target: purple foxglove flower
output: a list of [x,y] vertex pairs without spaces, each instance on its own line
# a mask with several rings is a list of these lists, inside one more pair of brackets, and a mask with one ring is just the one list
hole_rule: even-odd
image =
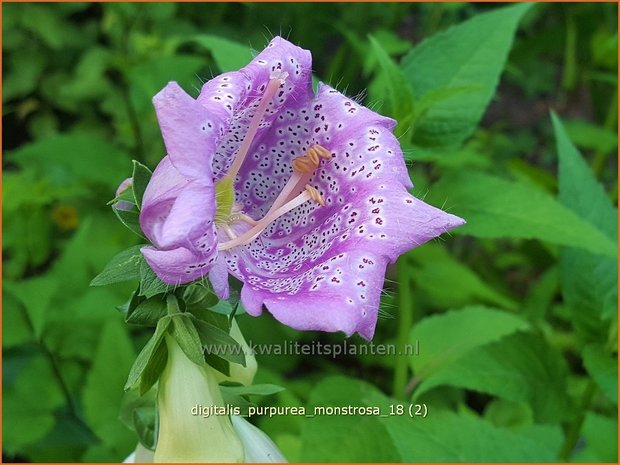
[[219,297],[228,298],[228,273],[243,281],[241,300],[247,312],[256,317],[264,305],[279,321],[299,330],[343,331],[348,335],[357,332],[369,340],[374,333],[386,266],[404,252],[464,223],[462,219],[439,210],[410,195],[411,183],[399,143],[392,132],[396,122],[370,110],[323,83],[315,94],[311,87],[311,54],[277,36],[250,64],[240,70],[219,75],[205,84],[196,100],[189,96],[175,83],[169,83],[153,100],[168,154],[155,171],[144,196],[140,220],[144,232],[154,245],[141,249],[147,261],[163,282],[176,285],[190,282],[208,275]]

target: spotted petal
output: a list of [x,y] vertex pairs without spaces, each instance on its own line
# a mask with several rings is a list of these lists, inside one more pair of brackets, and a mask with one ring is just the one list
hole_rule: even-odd
[[213,163],[214,176],[217,181],[226,173],[246,133],[252,117],[271,77],[285,75],[284,83],[269,105],[252,145],[251,153],[258,147],[263,136],[268,131],[274,120],[298,102],[305,102],[312,98],[311,77],[311,54],[306,50],[302,49],[277,36],[269,44],[252,62],[240,70],[221,74],[204,84],[197,100],[208,110],[209,114],[216,115],[222,122],[228,117],[227,124],[220,127],[223,137],[218,146]]
[[237,201],[243,204],[244,210],[256,218],[262,217],[290,176],[292,159],[313,144],[320,144],[332,153],[332,159],[324,161],[309,181],[325,198],[325,208],[308,201],[270,225],[259,238],[249,245],[225,253],[229,270],[245,283],[242,298],[250,313],[259,314],[263,303],[278,320],[299,329],[358,332],[369,339],[373,333],[386,266],[402,253],[460,225],[463,221],[412,197],[407,190],[411,185],[400,147],[392,132],[394,121],[372,112],[327,86],[322,86],[316,98],[309,102],[298,102],[287,110],[288,118],[276,121],[263,138],[264,152],[259,147],[240,174],[241,181],[237,185]]
[[216,254],[216,249],[207,254],[199,254],[183,247],[167,250],[158,249],[150,246],[142,247],[141,251],[149,265],[160,279],[167,284],[174,286],[194,281],[204,276],[215,260]]

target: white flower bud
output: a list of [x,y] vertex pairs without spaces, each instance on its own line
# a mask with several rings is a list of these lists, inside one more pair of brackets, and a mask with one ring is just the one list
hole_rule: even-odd
[[208,408],[214,406],[223,407],[224,403],[220,391],[215,371],[207,365],[201,367],[189,360],[172,336],[165,336],[168,350],[168,361],[159,381],[158,403],[159,407],[159,429],[157,445],[154,458],[154,462],[242,462],[244,458],[243,447],[232,426],[230,419],[227,415],[211,415],[207,417],[192,414],[192,408],[198,405]]

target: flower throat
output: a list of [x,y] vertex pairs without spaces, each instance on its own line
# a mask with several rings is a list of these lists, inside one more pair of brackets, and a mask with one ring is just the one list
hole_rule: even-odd
[[[259,220],[255,220],[244,213],[240,207],[235,204],[234,183],[237,175],[248,153],[269,104],[288,76],[285,71],[272,74],[248,127],[247,131],[235,156],[232,164],[227,174],[215,184],[217,209],[215,217],[216,225],[229,236],[229,240],[218,244],[218,250],[222,251],[248,244],[261,234],[268,225],[280,217],[307,201],[313,201],[322,206],[326,204],[318,190],[308,183],[314,171],[320,164],[321,159],[328,159],[333,156],[328,150],[319,145],[313,145],[301,156],[297,157],[292,160],[293,173],[265,216]],[[242,234],[238,236],[229,225],[243,221],[252,227]]]

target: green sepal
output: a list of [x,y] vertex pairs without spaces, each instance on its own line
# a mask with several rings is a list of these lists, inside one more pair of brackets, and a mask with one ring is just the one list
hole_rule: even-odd
[[141,244],[129,248],[115,255],[99,274],[90,282],[90,286],[102,286],[114,283],[137,279],[140,277],[140,269],[143,259],[140,249],[145,245]]
[[128,323],[145,326],[156,326],[160,318],[161,318],[167,315],[166,303],[160,294],[147,299],[144,299],[130,311],[128,311],[125,321]]
[[216,306],[219,300],[211,288],[206,285],[201,283],[196,283],[186,287],[183,295],[183,299],[187,305],[187,310],[193,313],[193,309],[203,310]]
[[194,324],[196,320],[192,318],[189,314],[179,313],[170,317],[172,320],[171,333],[174,338],[187,357],[193,362],[202,367],[205,363],[201,341],[197,330]]
[[205,362],[212,368],[216,370],[227,377],[231,375],[230,368],[230,362],[216,355],[210,354],[205,351],[204,356]]
[[125,390],[133,389],[137,387],[141,396],[147,392],[157,381],[166,364],[167,358],[167,349],[164,338],[165,333],[169,326],[171,321],[171,317],[164,317],[159,320],[154,334],[144,347],[136,359],[131,369],[125,386]]
[[[208,310],[204,307],[202,307],[192,304],[186,302],[187,306],[187,311],[193,315],[198,320],[212,325],[218,328],[227,334],[229,334],[231,327],[231,323],[227,315]],[[230,376],[230,362],[215,354],[206,352],[205,350],[204,355],[206,363],[218,371],[227,376]],[[201,343],[205,344],[201,336]],[[200,330],[198,335],[201,335]]]
[[116,208],[112,208],[113,211],[122,224],[139,236],[146,239],[141,229],[139,222],[139,212],[136,210],[126,211],[128,210],[120,210]]
[[152,173],[150,169],[136,160],[133,160],[132,189],[132,193],[134,202],[138,209],[141,209],[142,201],[144,193],[152,175]]
[[127,321],[128,316],[134,311],[139,304],[146,300],[144,297],[139,295],[139,288],[132,293],[131,298],[125,303],[116,307],[121,313]]
[[192,317],[196,329],[198,333],[206,354],[215,355],[229,362],[246,366],[245,356],[242,348],[238,342],[225,331],[214,325],[205,321]]
[[231,327],[231,323],[227,315],[217,313],[206,308],[190,304],[186,302],[186,311],[191,314],[197,319],[205,322],[217,327],[223,331],[229,335]]
[[169,286],[159,279],[147,263],[143,260],[140,266],[140,287],[139,294],[148,298],[155,296],[155,295],[165,293],[170,290],[171,286]]

